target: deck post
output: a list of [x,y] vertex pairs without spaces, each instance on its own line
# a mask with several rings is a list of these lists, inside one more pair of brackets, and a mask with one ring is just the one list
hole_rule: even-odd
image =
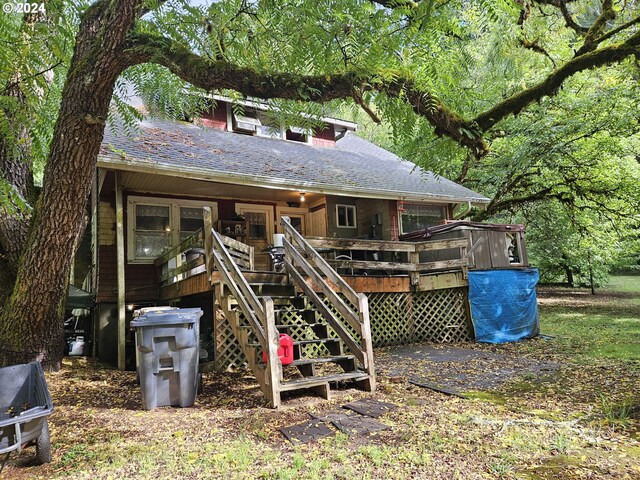
[[376,390],[376,385],[374,361],[373,349],[368,302],[368,297],[363,293],[358,293],[358,309],[361,325],[361,337],[365,353],[366,363],[365,367],[369,375],[368,379],[364,381],[364,387],[366,391],[372,392]]
[[213,242],[211,230],[212,230],[212,220],[211,211],[210,207],[203,207],[204,229],[204,242],[205,258],[205,262],[207,277],[210,281],[213,270],[213,266],[212,262],[211,253],[213,249]]
[[265,315],[265,323],[263,326],[265,330],[267,353],[266,351],[267,361],[267,372],[266,379],[270,391],[269,400],[271,408],[279,408],[281,405],[280,384],[282,377],[282,365],[278,355],[278,349],[280,345],[279,335],[276,327],[273,301],[270,297],[262,298]]
[[414,270],[409,272],[410,281],[411,285],[415,287],[419,284],[420,277],[420,273],[417,269],[417,267],[420,262],[420,252],[413,250],[415,251],[409,252],[409,263],[413,264]]
[[117,344],[118,370],[124,370],[126,358],[125,345],[126,310],[125,305],[125,263],[124,226],[123,222],[124,216],[121,172],[115,171],[115,178],[116,216],[116,245],[117,277],[117,310],[118,314],[117,331]]

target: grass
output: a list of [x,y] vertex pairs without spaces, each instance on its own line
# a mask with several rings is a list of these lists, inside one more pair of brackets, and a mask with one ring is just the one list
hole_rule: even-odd
[[[541,330],[557,337],[495,346],[469,344],[465,347],[563,363],[559,372],[524,375],[519,381],[496,390],[474,392],[464,399],[444,395],[405,383],[392,383],[380,374],[378,391],[372,395],[351,389],[333,392],[334,400],[328,402],[307,397],[294,397],[279,412],[263,408],[264,400],[253,379],[243,374],[205,374],[204,391],[193,408],[178,409],[162,408],[150,413],[141,409],[139,388],[132,372],[119,372],[79,358],[67,359],[63,370],[46,376],[56,406],[50,420],[53,443],[53,463],[43,466],[32,466],[33,448],[12,456],[4,474],[15,480],[38,479],[214,479],[447,479],[599,479],[640,478],[640,439],[638,425],[637,380],[640,374],[638,358],[638,309],[640,305],[640,277],[619,277],[595,296],[566,289],[541,289]],[[305,421],[311,413],[327,413],[348,402],[365,396],[400,405],[380,420],[390,428],[372,435],[351,436],[340,433],[316,443],[294,446],[284,440],[278,429]]]
[[[640,276],[620,276],[612,278],[610,283],[598,291],[596,295],[590,295],[587,290],[564,290],[561,301],[546,302],[543,294],[540,311],[542,333],[559,337],[560,344],[567,352],[594,358],[604,358],[624,360],[640,360]],[[557,293],[561,289],[552,289]]]

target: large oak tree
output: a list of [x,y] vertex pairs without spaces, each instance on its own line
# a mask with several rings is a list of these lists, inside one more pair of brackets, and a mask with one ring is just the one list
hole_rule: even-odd
[[[470,163],[487,155],[492,129],[510,115],[517,115],[542,98],[555,95],[568,79],[582,72],[640,57],[639,9],[635,2],[548,0],[520,0],[516,3],[463,0],[312,0],[223,0],[204,7],[177,0],[98,0],[81,12],[72,56],[64,66],[66,73],[50,144],[45,146],[46,158],[42,188],[36,200],[32,164],[27,158],[36,146],[28,130],[37,112],[25,106],[26,88],[47,68],[28,74],[20,70],[4,76],[3,111],[8,127],[0,129],[0,189],[3,193],[0,227],[0,365],[40,360],[55,368],[61,359],[62,311],[73,252],[85,224],[85,206],[93,181],[97,158],[117,81],[125,73],[144,91],[145,80],[153,84],[152,65],[162,66],[201,91],[223,90],[260,98],[319,103],[349,98],[376,119],[379,114],[400,125],[410,116],[423,118],[438,136],[447,137],[468,150]],[[555,52],[554,64],[538,71],[531,79],[515,78],[499,97],[490,95],[482,108],[468,108],[453,101],[463,79],[445,75],[451,41],[470,35],[499,35],[519,31],[504,38],[511,48],[548,56],[537,33],[528,27],[535,17],[555,19],[555,29],[565,37],[565,51]],[[50,13],[44,18],[25,17],[20,28],[28,42],[31,26],[43,23],[55,29],[61,20]],[[29,93],[37,99],[48,86],[43,85]],[[47,55],[38,57],[46,63]]]

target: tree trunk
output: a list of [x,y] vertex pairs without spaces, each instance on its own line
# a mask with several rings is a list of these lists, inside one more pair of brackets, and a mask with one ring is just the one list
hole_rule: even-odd
[[103,1],[95,4],[87,10],[81,23],[62,96],[62,100],[45,171],[42,191],[33,216],[29,236],[22,254],[13,291],[0,314],[0,366],[40,360],[49,370],[59,368],[63,352],[63,332],[62,323],[72,257],[85,221],[85,205],[91,189],[97,159],[116,79],[125,67],[120,61],[119,49],[135,20],[140,1]]

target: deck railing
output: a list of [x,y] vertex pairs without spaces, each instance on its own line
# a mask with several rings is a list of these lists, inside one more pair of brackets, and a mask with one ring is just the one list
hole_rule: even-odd
[[[290,223],[289,217],[282,216],[281,224],[284,232],[285,266],[288,274],[294,282],[314,304],[337,334],[346,344],[370,376],[368,389],[375,390],[375,379],[373,355],[367,297],[363,294],[355,292],[342,278]],[[315,289],[310,286],[304,278],[303,274],[309,278],[320,292],[338,312],[339,316],[324,302]],[[340,316],[357,334],[361,339],[359,343],[342,322]],[[310,261],[321,271],[319,273]]]
[[204,238],[203,231],[200,229],[184,240],[178,245],[168,250],[154,261],[154,265],[158,268],[160,285],[165,286],[187,278],[192,275],[205,271],[205,263],[203,246],[204,244]]
[[[395,241],[343,239],[319,237],[306,237],[307,242],[315,249],[320,250],[326,249],[338,252],[349,251],[351,255],[339,255],[334,258],[329,258],[324,261],[337,269],[345,269],[352,272],[379,272],[408,273],[412,284],[418,285],[420,273],[448,270],[461,270],[466,278],[468,267],[468,259],[467,254],[468,242],[467,238],[417,242],[414,243]],[[458,249],[460,258],[436,261],[421,261],[421,252],[430,252],[441,251]],[[391,261],[373,260],[362,260],[349,258],[355,252],[372,252],[393,257]]]

